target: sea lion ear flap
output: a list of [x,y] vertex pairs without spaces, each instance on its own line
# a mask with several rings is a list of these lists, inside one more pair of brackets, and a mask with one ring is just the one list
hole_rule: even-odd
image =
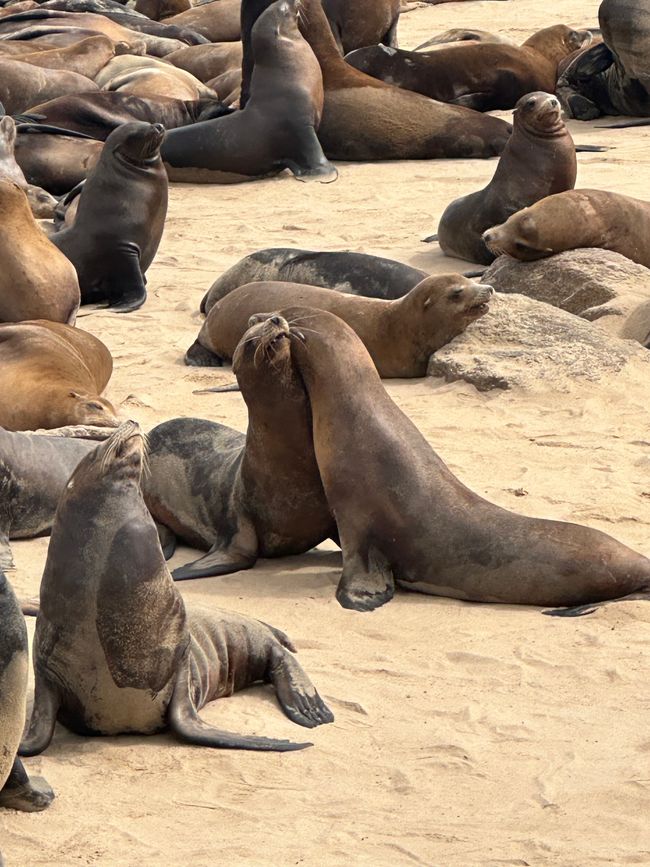
[[78,392],[73,390],[69,391],[69,396],[75,399],[79,400],[84,399],[84,396]]

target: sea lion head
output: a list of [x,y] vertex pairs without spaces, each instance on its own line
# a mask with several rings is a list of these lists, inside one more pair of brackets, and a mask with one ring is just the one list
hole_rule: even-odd
[[156,165],[160,162],[160,149],[165,133],[165,129],[162,124],[158,123],[151,124],[143,122],[129,122],[119,126],[109,135],[105,142],[104,149],[121,163],[140,168]]
[[299,35],[298,24],[301,11],[301,5],[300,0],[275,0],[259,17],[252,28],[252,35],[255,51],[260,42],[270,40],[274,42],[280,38],[294,38]]
[[66,407],[66,418],[70,419],[70,424],[74,424],[105,427],[118,427],[120,423],[116,415],[114,407],[109,401],[99,396],[72,390],[65,395]]
[[130,420],[121,424],[113,434],[83,458],[75,470],[68,484],[67,490],[71,492],[80,487],[78,479],[83,478],[83,485],[86,489],[90,486],[97,491],[107,483],[116,483],[121,486],[135,484],[140,485],[146,454],[146,442],[138,423]]
[[520,124],[536,133],[545,134],[553,134],[565,129],[562,113],[562,109],[559,100],[554,95],[541,91],[528,93],[519,99],[514,108],[514,117],[515,127]]
[[563,24],[549,26],[538,31],[523,43],[523,47],[532,48],[547,58],[558,63],[563,58],[577,50],[587,47],[591,43],[593,36],[589,30],[575,30]]
[[492,286],[479,283],[455,273],[427,277],[409,293],[422,309],[422,318],[425,323],[429,320],[434,328],[443,323],[449,323],[455,333],[459,333],[466,328],[468,324],[488,312],[489,302],[494,291]]
[[523,261],[531,261],[545,257],[553,253],[553,249],[540,243],[538,227],[535,218],[530,212],[530,208],[525,208],[510,217],[505,223],[487,230],[482,236],[483,241],[490,251],[497,256],[506,254]]

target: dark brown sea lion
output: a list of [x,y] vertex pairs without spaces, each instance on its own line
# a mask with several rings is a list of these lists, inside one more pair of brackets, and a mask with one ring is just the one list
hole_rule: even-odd
[[33,130],[29,132],[19,132],[15,144],[15,157],[28,182],[58,196],[67,193],[85,179],[99,158],[103,147],[103,142],[87,138],[81,138],[44,132],[36,134]]
[[328,19],[337,44],[344,54],[363,47],[380,43],[397,48],[397,29],[400,11],[400,0],[323,0],[323,7]]
[[74,266],[51,242],[42,231],[33,217],[26,194],[17,184],[0,177],[0,211],[4,217],[0,237],[0,322],[15,322],[38,319],[74,324],[80,301],[79,286]]
[[41,778],[29,778],[17,753],[25,721],[26,696],[28,676],[28,641],[24,618],[12,589],[4,574],[0,570],[0,693],[2,700],[0,707],[0,807],[32,812],[46,809],[55,796],[48,784]]
[[10,324],[0,324],[0,426],[8,430],[31,430],[59,427],[78,424],[116,427],[118,423],[114,409],[109,401],[99,396],[107,384],[112,372],[112,357],[104,344],[92,335],[70,326],[58,323],[37,320]]
[[92,81],[99,72],[115,54],[115,47],[113,41],[100,33],[83,39],[68,47],[40,50],[27,54],[21,54],[18,59],[22,62],[31,64],[38,67],[60,70],[66,70],[84,76]]
[[483,241],[495,255],[507,254],[524,261],[538,259],[574,248],[596,247],[614,251],[646,267],[650,267],[650,203],[615,193],[589,189],[579,189],[564,192],[548,197],[514,214],[504,224],[490,229],[483,234]]
[[145,274],[157,251],[163,231],[168,201],[168,182],[160,156],[160,147],[164,134],[162,125],[134,122],[120,126],[107,139],[98,162],[82,188],[74,224],[54,234],[51,240],[74,265],[78,273],[82,303],[108,300],[110,307],[119,312],[128,312],[141,306],[146,299]]
[[195,46],[184,48],[167,56],[166,60],[179,68],[187,70],[200,80],[206,82],[224,72],[234,68],[241,69],[242,59],[242,42],[224,42],[224,43]]
[[157,521],[187,543],[210,552],[205,556],[174,571],[175,580],[223,574],[252,567],[259,557],[275,557],[303,553],[337,532],[324,495],[313,451],[309,408],[304,388],[291,363],[288,326],[284,320],[268,320],[248,328],[236,351],[233,366],[249,415],[247,434],[201,419],[176,419],[157,426],[149,435],[149,473],[144,483],[145,501]]
[[496,258],[481,239],[485,230],[504,222],[514,213],[547,196],[573,188],[576,179],[577,167],[574,142],[563,121],[559,100],[550,94],[536,91],[521,98],[515,108],[512,134],[502,154],[494,176],[484,189],[455,200],[444,211],[438,226],[438,241],[445,254],[481,264],[489,264]]
[[35,218],[52,218],[57,200],[43,189],[28,183],[22,170],[18,165],[15,155],[16,129],[14,120],[9,116],[0,117],[0,177],[11,181],[19,186],[26,193],[30,209]]
[[240,10],[241,0],[213,0],[213,2],[207,2],[194,6],[183,12],[166,18],[165,23],[189,28],[201,34],[213,43],[235,41],[240,40]]
[[0,101],[8,114],[18,114],[24,112],[37,103],[69,93],[88,92],[99,89],[96,84],[84,76],[64,70],[43,69],[18,60],[0,58]]
[[[417,428],[389,397],[365,348],[352,329],[332,314],[294,306],[278,313],[292,324],[292,356],[306,386],[312,411],[314,447],[325,492],[336,518],[343,554],[343,570],[336,597],[342,606],[362,611],[375,609],[392,598],[396,583],[412,590],[469,601],[544,606],[574,606],[650,591],[650,560],[598,530],[570,523],[521,516],[488,502],[463,485],[443,463]],[[360,442],[359,423],[364,427]]]
[[238,288],[212,306],[195,342],[185,356],[186,365],[219,365],[232,357],[251,316],[262,311],[278,310],[290,303],[331,311],[354,328],[369,352],[382,378],[425,376],[430,356],[456,336],[464,331],[470,323],[486,313],[493,290],[490,286],[474,282],[458,274],[428,276],[403,297],[392,301],[340,293],[318,287],[282,282],[253,283]]
[[351,294],[389,300],[400,298],[429,275],[425,272],[396,261],[360,253],[344,251],[323,252],[286,248],[271,248],[258,251],[245,257],[221,275],[212,285],[201,302],[201,312],[208,313],[213,305],[235,289],[249,283],[269,281],[279,281],[317,286]]
[[34,646],[35,691],[34,708],[28,733],[20,746],[20,755],[36,755],[48,747],[57,721],[83,735],[150,734],[169,728],[181,740],[204,746],[261,750],[292,750],[308,746],[287,741],[234,735],[211,727],[202,721],[197,712],[208,702],[261,680],[273,684],[284,712],[296,723],[313,728],[334,718],[295,659],[286,651],[294,649],[289,639],[277,629],[228,611],[187,609],[164,561],[154,523],[144,504],[140,487],[145,447],[138,425],[129,421],[78,464],[57,510],[42,583]]
[[336,169],[326,160],[316,134],[322,110],[323,90],[320,68],[309,46],[299,33],[297,22],[299,9],[298,0],[277,0],[256,21],[252,34],[255,68],[251,82],[251,95],[245,109],[222,118],[171,131],[163,144],[162,155],[171,180],[193,182],[229,182],[267,175],[288,167],[298,179],[328,182],[337,179]]
[[102,90],[127,92],[135,96],[152,99],[163,97],[188,101],[195,101],[202,98],[217,99],[214,92],[190,73],[154,57],[122,55],[109,61],[94,79]]
[[476,44],[458,45],[428,53],[400,50],[377,45],[357,50],[346,56],[346,62],[365,73],[400,87],[426,95],[433,99],[482,111],[512,108],[522,96],[532,91],[555,92],[558,64],[561,59],[576,50],[588,45],[592,38],[590,31],[576,31],[564,25],[554,25],[536,33],[519,47],[506,44],[485,42]]
[[42,536],[50,531],[58,502],[73,471],[82,458],[95,447],[96,443],[89,440],[69,437],[57,437],[18,432],[11,432],[0,428],[0,570],[13,569],[14,565],[9,540]]

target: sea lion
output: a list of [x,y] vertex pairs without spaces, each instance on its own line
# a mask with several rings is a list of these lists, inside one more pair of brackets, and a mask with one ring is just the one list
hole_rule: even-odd
[[185,69],[201,81],[206,82],[224,72],[234,68],[241,69],[242,59],[242,42],[225,42],[221,43],[187,47],[171,54],[166,57],[167,62],[171,63],[178,68]]
[[22,170],[18,165],[15,156],[16,128],[13,118],[6,115],[0,118],[0,177],[11,181],[19,186],[26,193],[30,209],[35,218],[52,218],[57,200],[43,189],[28,183]]
[[121,125],[107,139],[98,162],[83,187],[74,224],[54,234],[51,240],[74,265],[79,276],[82,303],[108,300],[110,307],[119,313],[138,309],[146,301],[145,274],[157,251],[163,231],[168,201],[168,182],[160,157],[160,147],[165,131],[161,125],[134,122]]
[[97,34],[83,39],[68,47],[39,50],[26,54],[21,54],[19,58],[21,62],[28,63],[39,67],[73,72],[84,76],[92,81],[99,72],[116,53],[116,47],[111,39],[101,34]]
[[515,45],[510,39],[501,35],[479,29],[457,28],[451,28],[443,32],[416,46],[415,51],[421,51],[427,48],[434,50],[454,44],[458,44],[464,42],[486,42],[503,43]]
[[0,325],[0,426],[8,430],[35,430],[41,428],[54,428],[76,424],[115,427],[119,424],[113,406],[105,399],[99,396],[107,384],[112,372],[112,359],[107,347],[93,335],[67,325],[42,320]]
[[0,255],[2,263],[0,270],[0,322],[18,322],[26,320],[45,319],[74,325],[80,301],[79,284],[74,266],[51,242],[41,230],[33,217],[25,192],[16,183],[0,178],[0,211],[3,216],[3,228],[0,234]]
[[202,300],[200,310],[207,314],[215,303],[237,288],[249,283],[275,281],[304,284],[332,289],[341,292],[388,300],[400,298],[429,275],[425,272],[396,261],[366,254],[346,251],[332,252],[323,252],[286,248],[271,248],[258,251],[243,258],[220,276],[212,285]]
[[262,311],[278,310],[290,303],[331,311],[352,327],[368,350],[382,378],[425,376],[429,358],[436,351],[465,330],[470,323],[486,313],[493,290],[491,286],[474,282],[458,274],[428,276],[401,298],[390,301],[340,293],[318,287],[282,282],[253,283],[238,288],[212,306],[196,340],[185,355],[185,364],[202,366],[219,365],[231,358],[251,316]]
[[240,10],[241,0],[215,0],[215,2],[205,2],[199,5],[192,6],[187,10],[165,18],[165,23],[185,27],[201,34],[212,43],[236,41],[240,40]]
[[489,264],[496,258],[481,239],[485,230],[504,222],[514,213],[545,197],[574,187],[577,170],[574,142],[564,123],[559,100],[549,93],[535,92],[522,97],[516,104],[513,121],[513,132],[502,154],[494,176],[484,189],[455,200],[444,211],[438,226],[438,241],[445,254],[481,264]]
[[0,807],[32,812],[47,809],[55,795],[43,778],[28,778],[21,760],[16,756],[25,721],[26,694],[28,675],[28,641],[24,618],[17,600],[5,575],[0,570],[0,693],[2,700],[0,707]]
[[650,267],[650,203],[616,193],[590,189],[576,189],[552,195],[514,214],[502,225],[491,228],[483,234],[483,241],[495,255],[507,254],[524,261],[530,261],[575,248],[596,247],[614,251],[646,267]]
[[73,471],[81,459],[97,445],[89,440],[6,431],[0,427],[0,570],[13,569],[14,565],[9,540],[42,536],[50,531],[58,502]]
[[34,641],[35,698],[29,730],[20,747],[20,755],[38,755],[50,744],[57,719],[69,729],[83,735],[150,734],[169,728],[181,741],[214,747],[286,751],[308,746],[287,741],[234,735],[214,728],[201,721],[197,711],[207,703],[258,681],[272,682],[283,711],[296,723],[313,728],[334,718],[293,656],[286,651],[294,647],[281,631],[237,614],[217,610],[187,609],[166,567],[154,523],[145,506],[140,488],[145,448],[138,424],[127,422],[78,464],[57,510],[40,591],[40,607]]
[[99,158],[104,143],[88,138],[81,138],[60,134],[53,134],[46,131],[37,134],[33,128],[28,131],[19,131],[15,143],[15,153],[16,161],[30,184],[40,187],[57,196],[64,195],[85,179]]
[[201,419],[175,419],[157,426],[149,435],[149,473],[144,483],[145,502],[158,523],[191,545],[210,551],[203,557],[176,570],[172,576],[177,580],[223,574],[252,567],[259,557],[275,557],[303,553],[337,532],[335,524],[324,496],[313,451],[309,408],[304,388],[291,363],[288,325],[282,320],[268,320],[247,329],[236,350],[233,366],[249,415],[247,434]]
[[400,12],[400,0],[357,0],[351,4],[350,0],[323,0],[323,8],[328,19],[336,42],[342,53],[346,54],[356,49],[379,43],[397,48],[397,30]]
[[145,15],[153,21],[160,21],[178,14],[192,8],[192,3],[188,0],[136,0],[134,10]]
[[68,93],[77,93],[93,91],[98,89],[96,84],[84,76],[64,70],[43,69],[20,60],[8,59],[0,57],[0,100],[7,114],[17,114],[24,112],[37,103]]
[[346,62],[371,76],[440,101],[483,111],[512,108],[521,97],[532,91],[555,92],[558,62],[564,57],[590,43],[592,38],[590,31],[576,31],[564,25],[555,25],[537,32],[520,46],[488,42],[453,46],[428,53],[399,50],[378,45],[363,48],[346,55]]
[[336,169],[326,160],[316,134],[323,105],[322,75],[314,54],[298,31],[299,0],[276,0],[256,21],[252,34],[255,68],[251,82],[251,96],[244,109],[229,116],[170,131],[162,147],[162,155],[171,180],[193,182],[231,182],[274,173],[288,167],[299,180],[334,181],[337,176]]
[[185,70],[181,69],[153,57],[146,57],[122,55],[108,62],[94,80],[102,90],[126,92],[136,96],[153,99],[164,97],[189,101],[194,101],[202,98],[217,99],[214,91]]
[[226,105],[233,105],[239,97],[241,84],[241,70],[237,67],[224,72],[207,82],[208,86],[216,93],[218,98]]
[[[544,606],[572,606],[617,598],[650,591],[650,561],[606,534],[583,525],[526,517],[494,505],[464,486],[449,470],[417,428],[388,396],[366,349],[351,328],[328,312],[292,306],[277,313],[291,323],[291,356],[304,381],[312,412],[314,448],[327,499],[336,517],[343,554],[343,570],[336,597],[343,607],[363,611],[375,609],[392,598],[396,583],[412,590],[469,601]],[[359,439],[359,425],[350,420],[362,420],[363,438]]]

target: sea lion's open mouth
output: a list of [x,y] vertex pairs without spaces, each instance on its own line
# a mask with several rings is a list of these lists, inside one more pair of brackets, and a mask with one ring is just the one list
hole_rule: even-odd
[[488,312],[490,299],[494,293],[493,287],[486,284],[477,286],[477,296],[474,301],[466,306],[463,312],[466,317],[474,319],[484,315]]

